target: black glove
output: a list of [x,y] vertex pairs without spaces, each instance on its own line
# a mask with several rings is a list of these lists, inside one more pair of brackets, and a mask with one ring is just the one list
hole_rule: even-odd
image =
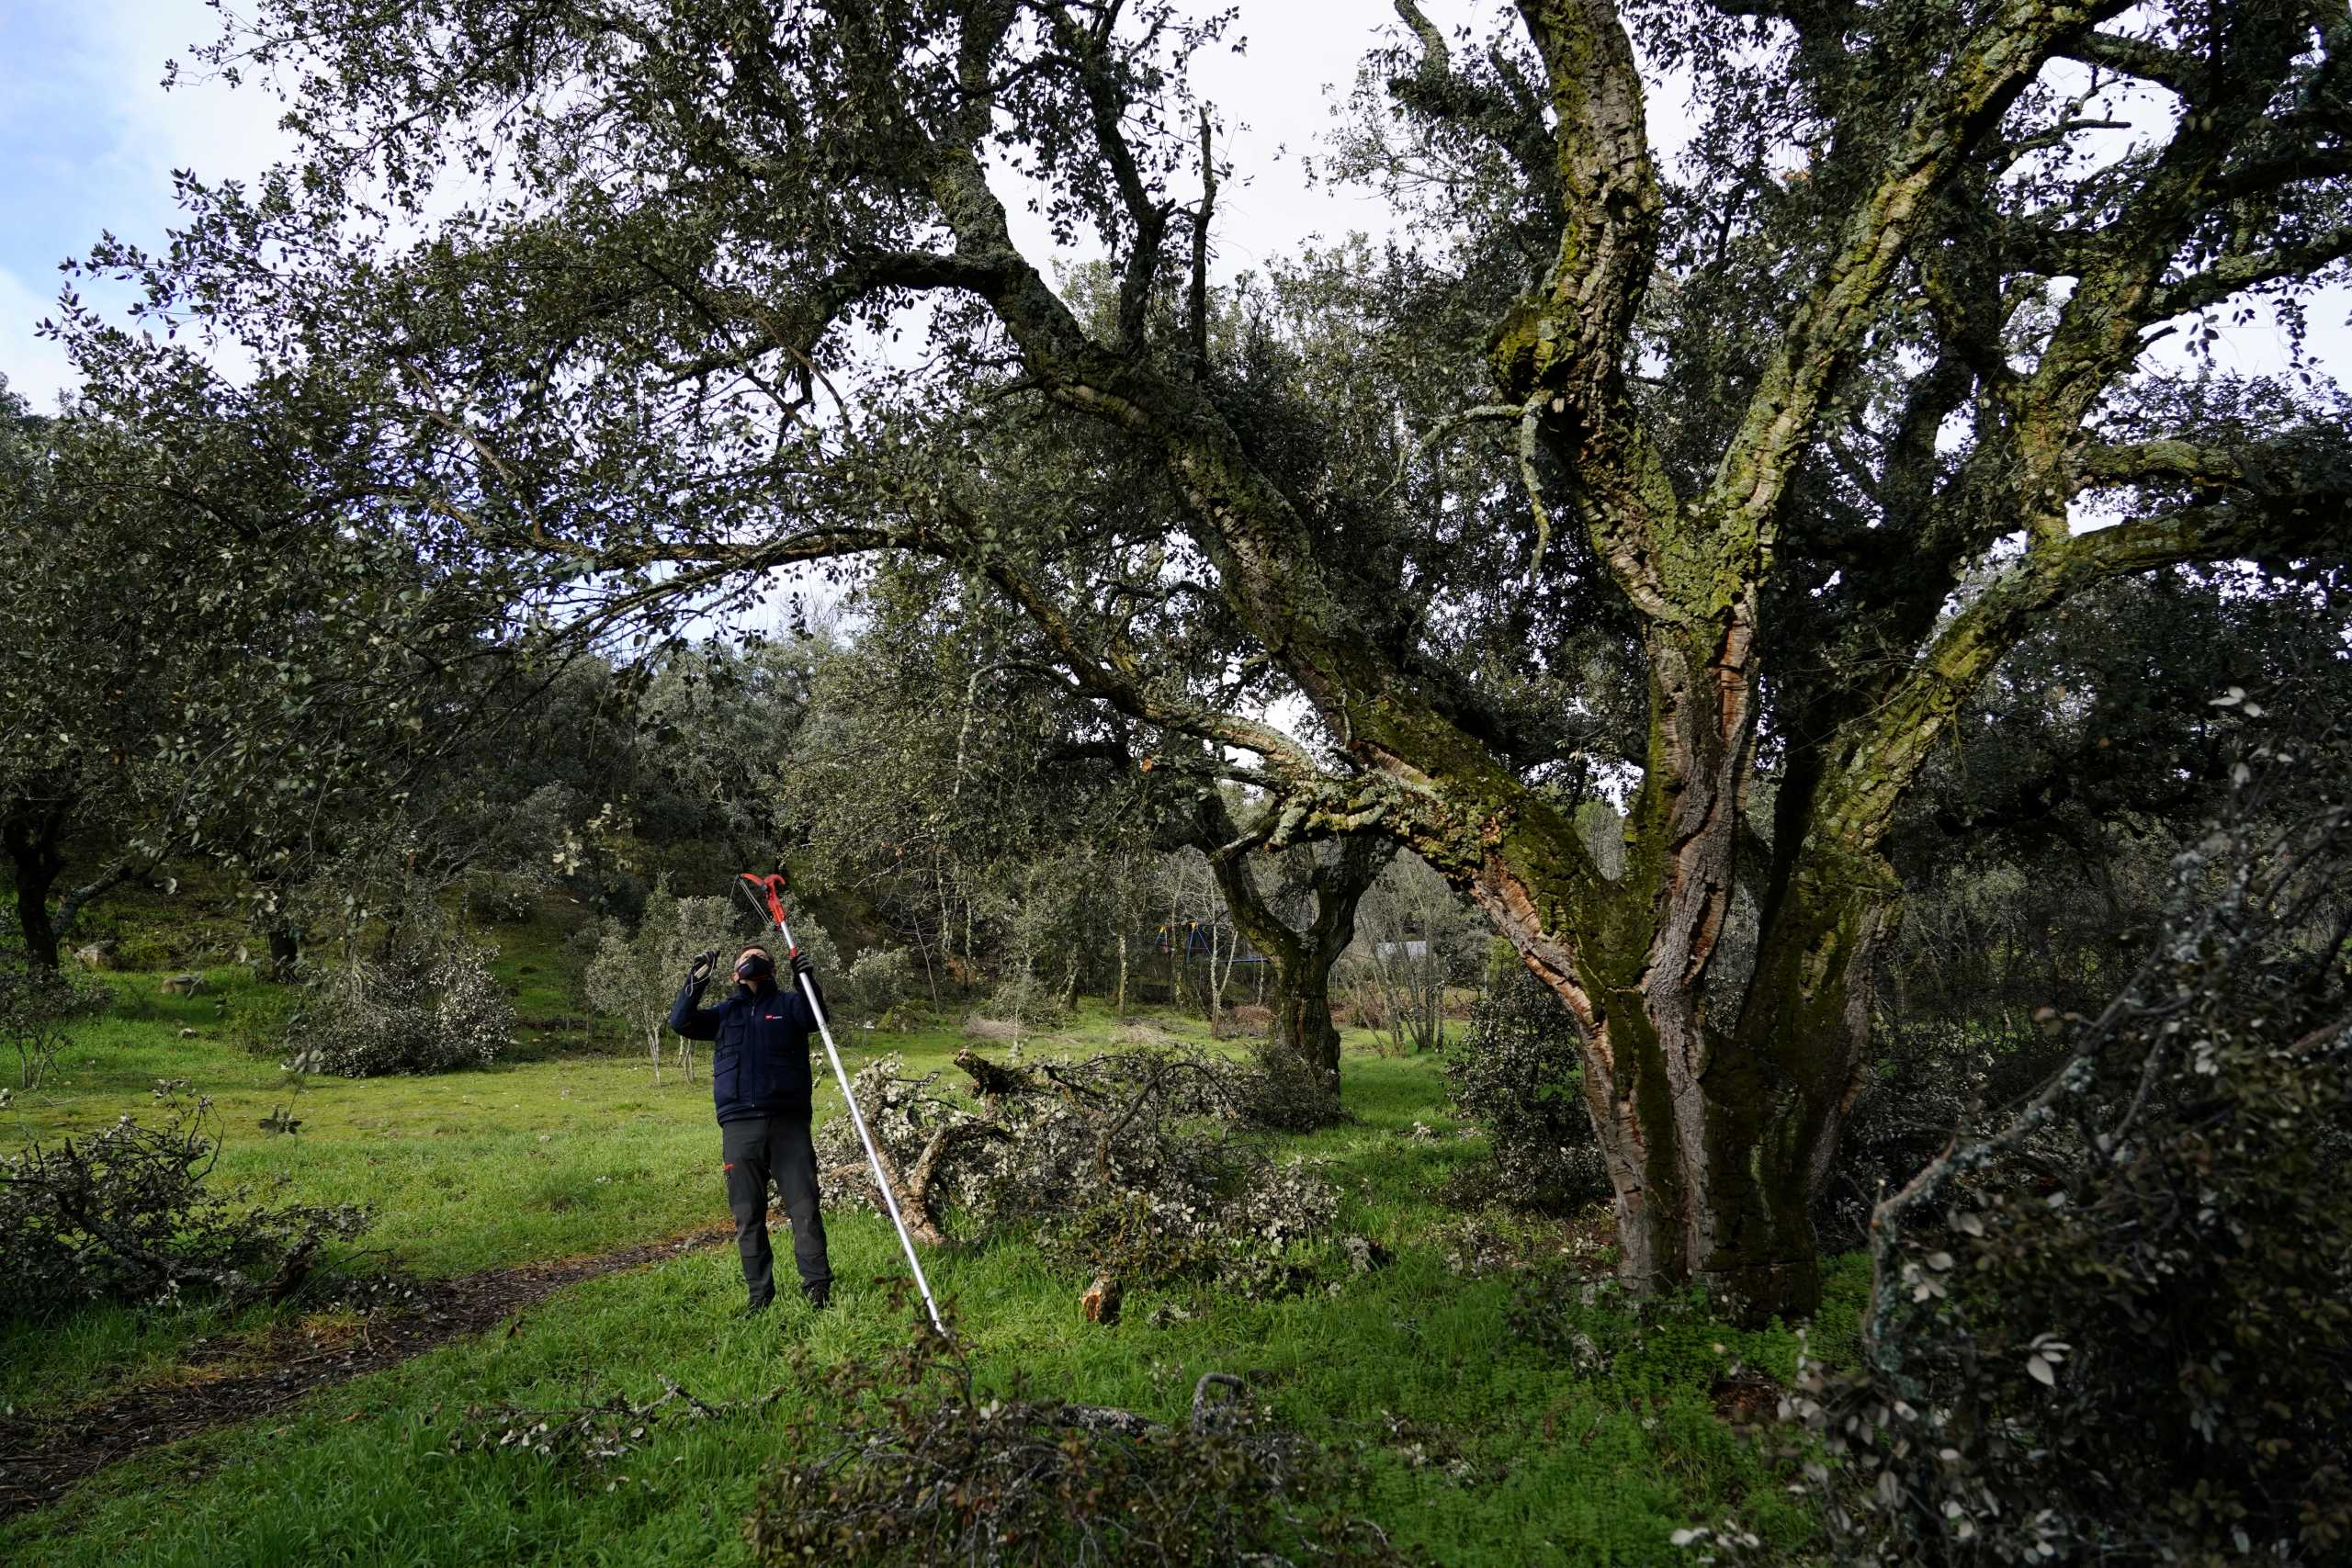
[[699,987],[707,981],[718,955],[717,950],[707,950],[696,955],[693,961],[688,978],[689,986]]
[[791,969],[796,978],[813,976],[813,964],[804,951],[796,948],[790,957]]

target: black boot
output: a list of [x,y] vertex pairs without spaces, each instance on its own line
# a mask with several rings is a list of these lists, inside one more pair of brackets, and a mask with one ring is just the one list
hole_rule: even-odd
[[770,1300],[755,1300],[748,1303],[736,1315],[741,1319],[749,1319],[755,1318],[766,1313],[771,1305]]
[[830,1281],[821,1281],[804,1285],[804,1293],[812,1310],[824,1311],[830,1307]]

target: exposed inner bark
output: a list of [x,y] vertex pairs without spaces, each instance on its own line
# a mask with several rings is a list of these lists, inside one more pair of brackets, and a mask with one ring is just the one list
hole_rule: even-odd
[[1506,835],[1471,879],[1472,895],[1578,1022],[1584,1047],[1583,1089],[1613,1184],[1623,1276],[1645,1288],[1700,1282],[1752,1316],[1806,1314],[1817,1304],[1819,1279],[1810,1206],[1856,1088],[1867,1031],[1870,964],[1891,907],[1892,876],[1867,848],[1836,855],[1817,842],[1764,907],[1754,965],[1731,1017],[1711,1012],[1708,977],[1728,916],[1743,841],[1746,787],[1752,775],[1756,678],[1752,608],[1744,603],[1727,614],[1724,632],[1653,639],[1653,763],[1628,812],[1625,874],[1601,884]]

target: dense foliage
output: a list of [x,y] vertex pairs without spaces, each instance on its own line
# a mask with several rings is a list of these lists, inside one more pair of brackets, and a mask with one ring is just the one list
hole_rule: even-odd
[[1811,1372],[1792,1412],[1827,1451],[1809,1465],[1840,1561],[1922,1562],[2324,1561],[2352,1543],[2352,1454],[2339,1414],[2352,1402],[2352,1197],[2341,1177],[2352,1151],[2352,998],[2343,953],[2352,917],[2352,818],[2339,802],[2282,826],[2250,814],[2175,860],[2171,914],[2154,953],[2098,1017],[2048,1015],[2068,1044],[2062,1067],[2015,1111],[1980,1122],[1877,1209],[1870,1237],[1877,1272],[1858,1369]]
[[1574,1025],[1540,984],[1514,965],[1479,998],[1466,1032],[1445,1048],[1445,1071],[1453,1103],[1488,1138],[1489,1158],[1464,1173],[1462,1198],[1496,1200],[1518,1208],[1565,1215],[1609,1196],[1609,1182],[1581,1090],[1581,1073]]
[[305,874],[337,840],[380,841],[439,811],[458,816],[443,759],[472,740],[530,680],[498,626],[511,586],[492,570],[458,572],[415,528],[361,526],[379,497],[342,465],[366,436],[333,396],[293,406],[272,386],[233,388],[175,349],[120,344],[138,367],[93,367],[91,391],[58,419],[33,418],[0,381],[0,829],[23,943],[32,962],[50,968],[89,901],[182,855],[238,864],[273,886]]
[[2065,1056],[2064,1043],[2029,1018],[2008,1018],[1981,1006],[1908,1019],[1889,1018],[1872,1037],[1872,1059],[1815,1201],[1815,1223],[1826,1247],[1847,1248],[1861,1245],[1875,1205],[1942,1154],[1957,1134],[1985,1112],[2022,1103]]

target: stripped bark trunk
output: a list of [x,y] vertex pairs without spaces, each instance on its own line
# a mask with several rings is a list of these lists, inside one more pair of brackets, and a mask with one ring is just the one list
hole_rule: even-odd
[[1815,835],[1781,845],[1781,893],[1767,900],[1755,963],[1730,1018],[1711,1017],[1709,977],[1728,913],[1742,839],[1745,787],[1753,773],[1754,694],[1747,613],[1713,643],[1653,642],[1654,767],[1628,813],[1629,863],[1615,884],[1544,877],[1542,855],[1492,854],[1472,886],[1474,897],[1577,1020],[1583,1043],[1583,1089],[1613,1185],[1623,1276],[1644,1289],[1699,1282],[1756,1316],[1805,1314],[1817,1304],[1820,1275],[1809,1209],[1858,1087],[1868,1026],[1871,961],[1892,911],[1893,877],[1867,845],[1844,852]]
[[62,932],[51,919],[48,901],[64,865],[62,841],[64,815],[62,811],[29,811],[12,815],[6,823],[6,840],[14,874],[18,926],[30,964],[54,973],[59,967]]

